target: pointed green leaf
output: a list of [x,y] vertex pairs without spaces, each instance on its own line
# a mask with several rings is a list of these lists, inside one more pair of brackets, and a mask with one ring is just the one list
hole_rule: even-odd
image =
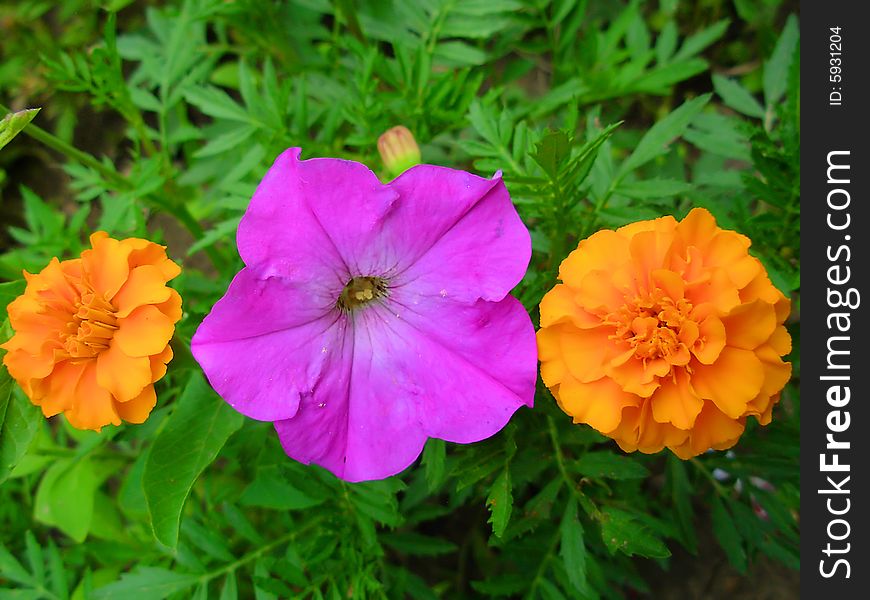
[[764,118],[764,109],[760,102],[747,90],[737,82],[729,78],[714,73],[712,79],[714,88],[727,106],[743,114],[751,117]]
[[792,14],[788,18],[782,33],[779,38],[770,59],[764,65],[763,86],[765,101],[768,107],[778,102],[785,92],[787,85],[789,68],[793,59],[799,36],[798,18]]
[[0,122],[0,150],[6,145],[31,122],[41,108],[34,108],[7,114]]
[[492,524],[494,534],[498,537],[502,536],[510,518],[513,502],[511,481],[509,467],[506,465],[502,472],[496,479],[490,488],[486,503],[491,513],[490,519],[487,521]]
[[639,142],[634,151],[625,161],[619,170],[620,177],[659,156],[667,152],[669,144],[683,134],[692,121],[709,102],[711,95],[705,94],[686,102],[652,126]]
[[582,525],[578,518],[578,508],[576,502],[572,496],[568,502],[560,526],[560,552],[571,585],[579,592],[583,592],[587,586],[586,563],[586,549],[584,541],[584,533]]
[[231,434],[241,427],[244,418],[217,396],[198,372],[191,378],[164,427],[155,440],[144,467],[143,486],[154,533],[158,540],[168,546],[173,547],[177,544],[179,527],[183,505],[194,483],[202,472],[215,458]]

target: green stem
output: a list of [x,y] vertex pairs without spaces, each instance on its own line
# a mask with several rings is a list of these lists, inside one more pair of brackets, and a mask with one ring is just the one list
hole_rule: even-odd
[[562,452],[555,423],[551,416],[547,414],[548,427],[552,445],[558,468],[565,484],[569,491],[577,501],[590,515],[594,519],[598,520],[601,516],[600,512],[592,501],[578,489],[566,468],[564,456]]
[[199,582],[203,584],[223,575],[235,570],[269,552],[278,547],[291,541],[295,538],[320,524],[320,520],[314,520],[302,527],[284,535],[269,543],[249,553],[235,561],[208,573],[204,574],[200,577]]
[[[36,125],[31,123],[22,131],[39,142],[77,162],[92,169],[97,172],[106,180],[120,189],[127,190],[133,189],[131,183],[123,176],[114,169],[101,162],[93,156],[76,148],[70,144]],[[193,217],[184,204],[174,204],[168,199],[162,196],[154,194],[150,194],[143,198],[149,200],[153,205],[174,216],[191,234],[196,239],[201,239],[204,234],[203,228]],[[224,263],[221,257],[214,248],[210,247],[204,250],[214,265],[220,270]],[[6,107],[0,104],[0,111],[10,112]]]
[[724,497],[728,495],[728,492],[703,463],[695,457],[694,457],[689,460],[695,467],[699,471],[710,481],[717,494]]
[[561,531],[557,528],[555,533],[551,540],[547,550],[540,562],[537,570],[530,586],[525,596],[524,595],[525,600],[531,600],[535,597],[535,593],[546,570],[547,565],[555,553],[556,547],[561,536]]

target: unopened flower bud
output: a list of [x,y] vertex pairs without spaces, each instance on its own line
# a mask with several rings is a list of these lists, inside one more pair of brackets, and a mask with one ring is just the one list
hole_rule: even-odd
[[385,167],[391,176],[395,177],[414,165],[420,164],[422,159],[420,150],[413,135],[408,128],[400,125],[391,128],[378,138],[378,149]]

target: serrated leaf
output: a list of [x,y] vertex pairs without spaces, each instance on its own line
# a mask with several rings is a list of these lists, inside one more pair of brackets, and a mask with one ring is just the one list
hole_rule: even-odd
[[289,482],[282,478],[277,469],[273,467],[266,467],[258,470],[256,478],[245,488],[239,500],[240,504],[247,506],[254,506],[279,510],[300,510],[313,507],[322,503],[323,499],[312,498],[295,487]]
[[798,18],[792,13],[788,18],[769,60],[765,63],[763,77],[763,87],[765,102],[768,108],[779,101],[785,92],[788,82],[788,76],[789,68],[793,59],[799,36]]
[[694,99],[687,101],[650,128],[637,145],[633,153],[624,161],[619,170],[619,177],[634,170],[668,151],[669,144],[682,135],[695,117],[706,105],[710,101],[711,94],[705,94]]
[[6,145],[32,121],[40,110],[40,108],[34,108],[7,114],[0,122],[0,150]]
[[494,534],[498,537],[502,537],[511,515],[513,502],[511,480],[509,467],[505,466],[490,488],[486,502],[491,514],[488,522],[492,524]]
[[230,571],[225,578],[221,590],[219,600],[237,600],[238,596],[238,590],[237,581],[235,575],[235,571]]
[[620,509],[608,507],[601,511],[600,519],[602,539],[609,552],[614,555],[618,550],[629,556],[638,555],[654,558],[663,558],[670,556],[670,552],[662,541],[656,536],[644,525],[629,513]]
[[44,418],[39,407],[34,405],[21,393],[15,393],[15,383],[9,375],[4,365],[0,367],[0,431],[0,483],[6,480],[16,465],[26,454],[37,433]]
[[586,562],[586,551],[583,527],[578,517],[578,508],[573,496],[568,502],[560,526],[560,551],[569,581],[577,592],[583,592],[587,585]]
[[683,462],[674,455],[669,455],[666,470],[666,475],[671,491],[672,500],[676,510],[677,517],[686,547],[693,554],[697,552],[697,538],[695,531],[691,498],[692,489]]
[[647,199],[666,198],[686,193],[692,189],[692,185],[683,181],[667,179],[650,179],[648,180],[621,183],[615,190],[615,194],[622,195],[635,199]]
[[747,568],[746,552],[735,524],[730,514],[717,494],[713,493],[711,503],[711,513],[713,533],[725,552],[731,564],[741,573],[745,573]]
[[531,155],[535,161],[553,181],[558,179],[560,165],[568,155],[570,151],[571,145],[569,136],[564,131],[548,131],[539,143],[535,147],[535,152]]
[[429,491],[432,492],[438,488],[443,480],[445,472],[446,452],[446,445],[443,439],[431,438],[425,444],[422,460],[425,470],[425,475]]
[[765,114],[764,108],[752,94],[737,82],[729,78],[716,74],[712,76],[714,88],[727,106],[747,116],[758,118],[763,118]]
[[177,544],[179,527],[183,505],[195,481],[202,472],[215,458],[231,434],[241,427],[244,418],[216,395],[198,372],[192,376],[178,401],[172,414],[154,441],[144,467],[143,486],[154,533],[158,540],[168,546],[173,547]]
[[102,587],[94,591],[91,597],[96,600],[122,598],[134,598],[138,600],[159,600],[192,587],[200,582],[200,577],[196,575],[176,573],[167,569],[154,567],[147,567],[141,566],[131,573],[124,573],[118,581]]

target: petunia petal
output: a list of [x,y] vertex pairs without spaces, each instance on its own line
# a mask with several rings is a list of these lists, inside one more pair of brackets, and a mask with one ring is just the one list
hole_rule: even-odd
[[394,264],[394,257],[374,254],[370,251],[373,241],[381,232],[384,218],[396,198],[396,192],[381,184],[375,175],[362,164],[345,160],[320,158],[300,161],[300,148],[291,148],[280,155],[260,183],[239,226],[237,237],[239,252],[246,265],[259,267],[264,273],[275,274],[297,281],[343,287],[351,277],[372,275],[372,268],[385,269]]
[[[419,165],[408,170],[389,185],[399,196],[385,222],[378,253],[388,256],[397,256],[398,273],[393,282],[394,287],[412,286],[417,293],[446,296],[472,302],[477,299],[500,300],[519,282],[525,273],[531,254],[531,242],[529,233],[513,206],[506,188],[500,177],[485,179],[460,171],[429,165]],[[408,268],[402,269],[401,264],[409,264]],[[421,222],[427,223],[425,228],[420,227]]]
[[297,411],[300,395],[310,393],[329,369],[331,360],[343,336],[342,329],[348,327],[345,319],[334,306],[324,305],[329,300],[310,292],[307,287],[281,277],[262,277],[247,267],[237,274],[223,298],[218,301],[198,329],[191,342],[191,350],[217,392],[238,411],[252,418],[272,421],[292,417]]
[[464,444],[486,438],[500,430],[519,406],[533,402],[535,373],[535,350],[534,333],[524,308],[512,297],[498,303],[480,302],[467,308],[457,304],[445,309],[436,305],[428,306],[424,317],[392,298],[385,306],[368,308],[354,314],[354,329],[342,346],[343,356],[302,401],[295,417],[275,423],[287,454],[303,462],[316,462],[346,480],[355,481],[383,478],[401,471],[417,458],[427,437],[436,437]]

